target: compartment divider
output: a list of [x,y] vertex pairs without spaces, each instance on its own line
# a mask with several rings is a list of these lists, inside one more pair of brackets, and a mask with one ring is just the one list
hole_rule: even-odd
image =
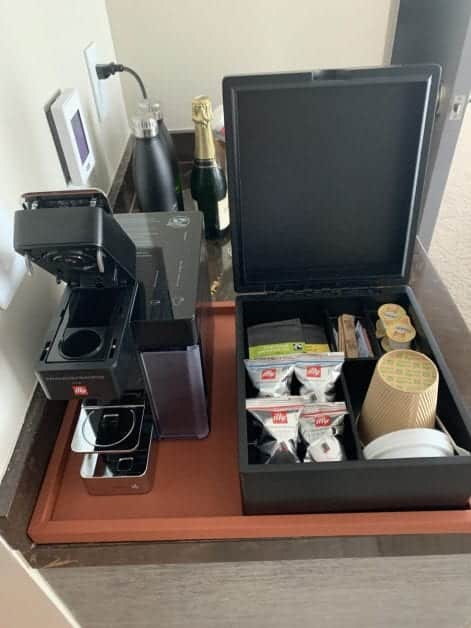
[[370,339],[370,341],[375,358],[382,357],[383,351],[379,341],[376,336],[376,321],[373,321],[372,317],[372,313],[369,309],[364,306],[363,309],[363,316],[365,323],[365,327]]
[[356,455],[356,460],[364,460],[364,458],[360,439],[358,431],[356,424],[356,419],[350,397],[350,395],[345,375],[342,368],[341,378],[340,376],[346,406],[348,411],[348,420],[350,421],[350,425],[353,438]]
[[335,340],[334,331],[333,333],[334,327],[332,321],[335,317],[331,315],[330,311],[324,307],[323,312],[324,326],[327,338],[331,351],[339,351]]

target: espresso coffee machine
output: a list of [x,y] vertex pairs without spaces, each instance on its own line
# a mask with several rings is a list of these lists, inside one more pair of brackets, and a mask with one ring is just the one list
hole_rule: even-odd
[[141,214],[118,221],[111,211],[105,196],[97,190],[24,194],[23,209],[15,213],[15,250],[24,256],[30,270],[35,263],[66,284],[61,303],[48,329],[35,370],[45,394],[51,399],[82,399],[81,408],[71,446],[73,451],[83,455],[81,476],[91,494],[146,493],[152,486],[155,449],[152,445],[153,438],[202,438],[209,432],[203,364],[209,353],[202,350],[210,337],[204,314],[209,293],[204,268],[205,255],[201,237],[202,223],[198,212],[166,216],[161,225],[155,214]]

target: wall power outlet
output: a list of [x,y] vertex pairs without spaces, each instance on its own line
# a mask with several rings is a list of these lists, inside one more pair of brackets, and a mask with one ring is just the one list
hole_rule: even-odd
[[91,42],[84,50],[84,55],[92,88],[96,108],[99,120],[102,121],[106,118],[107,109],[106,88],[104,85],[104,81],[99,80],[96,73],[97,55],[97,47],[95,42]]

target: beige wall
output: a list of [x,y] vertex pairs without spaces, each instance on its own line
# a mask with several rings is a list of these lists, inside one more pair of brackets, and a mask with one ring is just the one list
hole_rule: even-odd
[[[118,62],[132,66],[140,73],[150,92],[160,99],[169,129],[191,128],[190,103],[193,96],[203,93],[208,94],[216,104],[221,102],[221,78],[229,74],[295,70],[329,67],[347,67],[382,64],[385,53],[389,61],[389,23],[395,19],[397,0],[215,0],[132,0],[106,0]],[[138,91],[137,86],[130,76],[122,80],[128,112],[132,112]]]
[[66,608],[56,596],[40,574],[26,569],[22,558],[16,553],[11,552],[0,538],[0,625],[4,628],[65,628],[72,626],[79,628],[79,626]]
[[[128,132],[126,117],[119,80],[109,80],[106,85],[109,107],[107,118],[100,124],[97,119],[82,51],[92,39],[96,41],[105,60],[115,57],[104,0],[49,0],[43,3],[32,0],[0,0],[0,64],[1,86],[0,111],[0,212],[12,217],[21,192],[63,188],[65,184],[43,110],[44,105],[58,88],[78,87],[90,131],[97,161],[96,171],[91,182],[107,191],[123,151]],[[56,306],[59,292],[53,278],[38,270],[32,278],[25,279],[7,311],[0,311],[0,390],[1,410],[0,433],[0,479],[3,474],[23,420],[35,381],[33,367],[47,323]]]
[[431,259],[461,312],[471,331],[471,248],[471,109],[468,105],[464,118],[444,194],[430,249]]
[[[97,167],[91,183],[107,191],[122,154],[128,134],[126,115],[119,80],[107,82],[108,110],[107,118],[100,124],[94,109],[87,71],[83,58],[83,50],[91,40],[96,41],[105,60],[115,57],[104,0],[49,0],[42,2],[31,0],[0,0],[0,67],[1,85],[0,108],[0,210],[3,219],[12,220],[22,192],[64,188],[65,183],[42,108],[58,88],[78,87],[97,161]],[[3,475],[18,435],[35,382],[33,367],[46,326],[56,307],[60,290],[49,275],[37,270],[32,278],[26,277],[7,311],[0,310],[0,480]],[[18,628],[33,626],[53,628],[68,624],[47,586],[39,575],[18,562],[6,545],[0,544],[0,625]]]

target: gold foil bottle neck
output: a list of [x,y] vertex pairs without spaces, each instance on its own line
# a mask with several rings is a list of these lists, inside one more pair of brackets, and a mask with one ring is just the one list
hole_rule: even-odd
[[213,135],[211,125],[211,121],[213,117],[211,101],[207,96],[199,96],[192,99],[192,117],[195,127],[195,160],[215,160],[215,148]]
[[211,100],[206,96],[199,96],[192,99],[192,119],[195,124],[200,124],[206,127],[210,126],[210,123],[213,117],[212,107]]

